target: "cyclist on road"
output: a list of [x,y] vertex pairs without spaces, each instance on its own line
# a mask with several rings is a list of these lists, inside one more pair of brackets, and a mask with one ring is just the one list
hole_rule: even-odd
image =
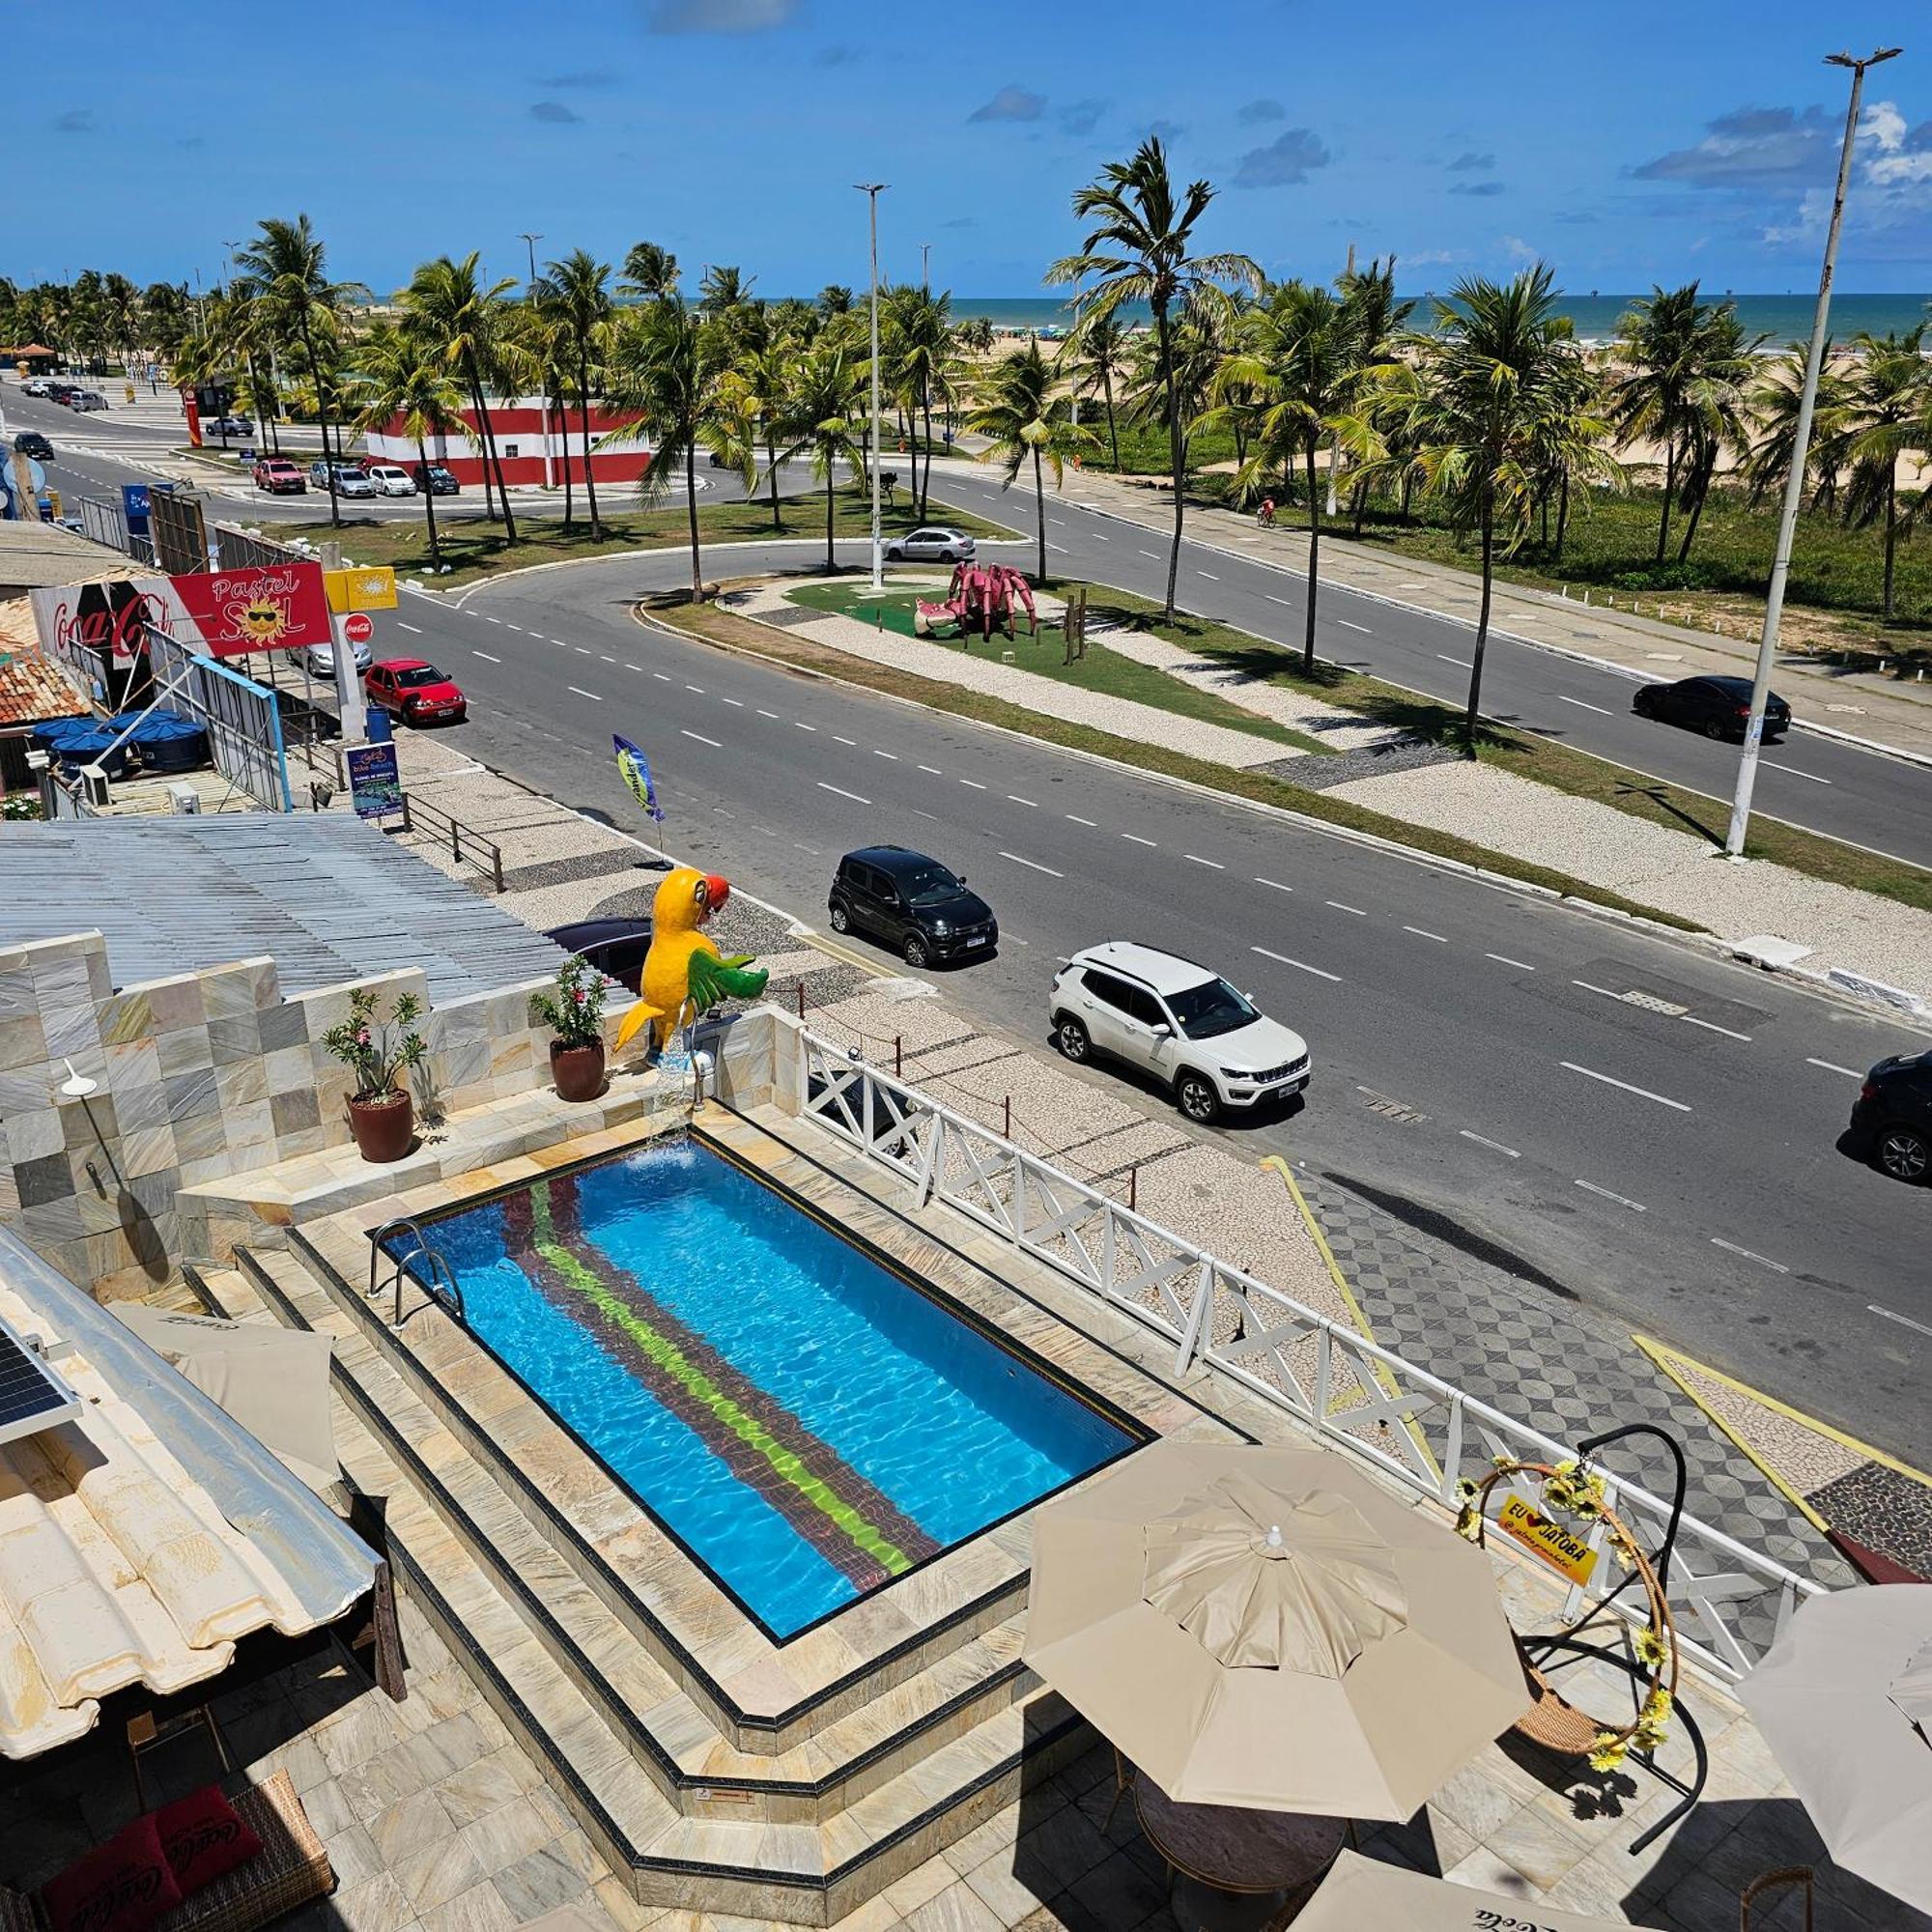
[[1269,497],[1263,499],[1257,514],[1258,526],[1270,529],[1275,524],[1275,504],[1273,498]]

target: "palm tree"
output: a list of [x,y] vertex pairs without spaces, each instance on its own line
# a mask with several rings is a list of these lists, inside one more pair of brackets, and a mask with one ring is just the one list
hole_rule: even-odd
[[852,289],[846,285],[828,284],[821,291],[817,298],[818,309],[824,317],[829,318],[844,315],[853,312],[854,297]]
[[674,298],[677,294],[681,274],[675,255],[655,242],[641,242],[633,245],[626,254],[619,287],[621,291],[653,301]]
[[356,425],[367,433],[395,426],[416,445],[432,568],[439,575],[442,568],[433,492],[427,485],[427,440],[469,432],[461,412],[463,393],[443,355],[419,333],[381,323],[358,344],[357,368],[351,382],[359,404]]
[[825,486],[826,569],[836,571],[836,479],[838,464],[846,464],[856,480],[865,481],[867,458],[863,436],[852,422],[868,382],[867,364],[853,355],[849,345],[837,331],[825,331],[797,357],[785,421],[789,440],[773,468],[810,450],[813,476]]
[[260,222],[257,235],[234,256],[242,291],[262,305],[264,325],[273,339],[298,352],[312,382],[324,446],[332,526],[341,523],[333,466],[327,462],[330,440],[332,389],[327,371],[339,339],[339,320],[349,300],[367,293],[359,284],[331,282],[327,276],[325,245],[316,237],[306,213],[292,221],[271,218]]
[[1065,399],[1056,398],[1057,373],[1044,358],[1036,338],[1019,354],[1006,359],[992,375],[980,407],[968,418],[966,428],[993,440],[980,460],[1003,464],[1008,487],[1015,480],[1023,464],[1031,457],[1036,492],[1037,532],[1037,576],[1043,582],[1047,573],[1042,464],[1051,468],[1057,487],[1062,483],[1065,462],[1094,446],[1093,432],[1072,423]]
[[[1789,473],[1808,356],[1808,345],[1794,342],[1770,364],[1750,399],[1750,412],[1758,431],[1743,469],[1753,507],[1767,495],[1781,490]],[[1826,338],[1815,402],[1815,431],[1808,447],[1806,468],[1813,491],[1812,507],[1828,512],[1836,506],[1842,457],[1841,443],[1830,430],[1850,401],[1850,384],[1833,357],[1832,339]]]
[[592,371],[608,336],[612,308],[609,286],[611,268],[581,247],[562,260],[548,264],[548,278],[554,292],[558,313],[565,323],[575,370],[585,481],[593,543],[602,535],[594,479],[591,469],[590,404]]
[[1882,618],[1888,624],[1893,619],[1895,554],[1900,526],[1897,480],[1900,458],[1926,447],[1932,412],[1932,382],[1923,355],[1928,325],[1922,323],[1908,331],[1878,336],[1862,331],[1853,339],[1858,360],[1845,382],[1845,392],[1822,426],[1850,470],[1843,510],[1845,524],[1862,529],[1883,518],[1885,535]]
[[574,529],[574,480],[570,458],[567,392],[572,384],[573,338],[554,282],[542,275],[529,285],[524,301],[507,307],[502,328],[498,329],[496,359],[507,388],[519,397],[533,386],[542,392],[546,457],[550,423],[554,419],[562,439],[564,500],[562,526],[566,531]]
[[1317,458],[1325,440],[1339,439],[1362,387],[1365,372],[1357,357],[1360,334],[1356,317],[1324,288],[1293,281],[1273,287],[1242,319],[1241,346],[1222,362],[1215,384],[1219,393],[1240,384],[1255,396],[1258,408],[1254,447],[1236,474],[1237,487],[1251,496],[1259,479],[1278,465],[1285,472],[1297,456],[1305,467],[1309,538],[1304,646],[1304,673],[1314,674],[1322,493],[1317,486]]
[[995,340],[993,327],[987,318],[975,316],[964,319],[955,330],[955,339],[960,349],[970,354],[983,355],[991,350]]
[[[1397,299],[1394,287],[1396,261],[1392,255],[1385,263],[1377,257],[1364,269],[1347,270],[1337,284],[1353,338],[1353,356],[1365,379],[1365,393],[1377,393],[1394,373],[1401,344],[1415,303]],[[1353,531],[1359,537],[1372,482],[1366,474],[1351,491]],[[1364,427],[1380,427],[1364,419]]]
[[[1575,435],[1565,405],[1566,371],[1578,353],[1567,325],[1556,315],[1551,271],[1540,263],[1502,285],[1486,278],[1464,278],[1435,309],[1435,330],[1413,344],[1425,379],[1417,413],[1415,465],[1425,490],[1446,505],[1456,526],[1479,531],[1481,544],[1481,595],[1463,734],[1465,753],[1474,757],[1498,535],[1508,550],[1526,537],[1538,490],[1557,448]],[[1564,460],[1579,468],[1609,460],[1586,446],[1564,450]]]
[[106,331],[122,352],[124,373],[132,378],[133,351],[142,333],[142,323],[140,294],[134,283],[122,273],[111,272],[103,277],[101,300],[103,322]]
[[1193,230],[1216,192],[1207,181],[1195,181],[1177,201],[1161,141],[1151,135],[1127,163],[1109,163],[1095,182],[1075,192],[1072,205],[1075,217],[1094,222],[1078,254],[1057,262],[1048,271],[1048,280],[1079,286],[1095,277],[1098,284],[1081,295],[1076,342],[1101,318],[1116,318],[1128,301],[1147,301],[1152,308],[1170,443],[1174,503],[1174,525],[1165,607],[1165,621],[1173,623],[1183,521],[1185,454],[1179,400],[1173,378],[1173,312],[1177,302],[1212,302],[1228,280],[1258,288],[1262,272],[1248,257],[1238,254],[1190,255]]
[[446,255],[421,265],[398,298],[404,312],[404,326],[415,329],[441,352],[449,368],[459,373],[469,392],[484,452],[486,515],[491,514],[490,474],[493,468],[508,544],[517,542],[516,528],[486,395],[486,384],[497,374],[498,339],[503,324],[503,297],[516,283],[507,277],[485,288],[478,271],[480,251],[472,251],[460,262]]
[[700,282],[699,309],[709,318],[722,317],[751,300],[751,289],[756,277],[747,278],[739,268],[729,265],[714,265],[706,268]]
[[1121,467],[1115,397],[1116,384],[1131,370],[1131,332],[1117,314],[1097,317],[1077,341],[1068,345],[1077,394],[1099,394],[1103,400],[1107,421],[1112,466],[1117,472]]
[[[699,445],[724,444],[729,430],[721,413],[717,383],[722,372],[715,336],[701,318],[675,299],[660,299],[623,314],[611,331],[606,385],[612,406],[637,412],[655,443],[639,482],[639,497],[647,505],[663,501],[681,468],[687,502],[694,602],[702,600],[703,584],[696,480],[696,451]],[[634,427],[628,424],[605,437],[606,443],[630,437]]]
[[951,292],[933,293],[922,287],[907,285],[887,290],[882,298],[883,355],[893,391],[909,416],[916,411],[921,418],[925,456],[923,476],[916,456],[914,467],[918,519],[927,519],[932,448],[931,424],[933,396],[947,393],[952,379]]
[[763,344],[741,355],[731,374],[743,423],[741,439],[747,450],[763,447],[766,465],[766,476],[774,531],[783,530],[779,489],[779,444],[788,434],[796,365],[805,344],[796,336],[775,334]]
[[1746,455],[1749,445],[1748,390],[1756,376],[1763,336],[1747,339],[1731,302],[1712,306],[1697,340],[1695,364],[1686,390],[1682,477],[1678,500],[1685,519],[1676,560],[1686,563],[1720,460],[1726,450]]

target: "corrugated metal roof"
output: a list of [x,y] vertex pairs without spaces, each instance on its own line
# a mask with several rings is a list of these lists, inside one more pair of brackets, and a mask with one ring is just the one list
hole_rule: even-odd
[[21,588],[49,587],[132,574],[141,568],[121,553],[51,523],[0,520],[0,584]]
[[296,993],[412,966],[424,971],[432,999],[451,999],[553,975],[561,961],[557,948],[476,893],[387,840],[375,827],[339,815],[257,813],[200,818],[160,817],[9,825],[0,830],[0,945],[97,929],[106,937],[110,969],[119,986],[265,954],[275,958],[284,993]]
[[80,1418],[0,1446],[0,1754],[17,1760],[84,1735],[98,1719],[100,1699],[137,1682],[162,1696],[225,1670],[239,1637],[269,1627],[295,1636],[342,1615],[372,1583],[375,1556],[270,1454],[118,1321],[0,1227],[0,1316],[49,1346],[71,1344],[57,1367],[84,1401]]

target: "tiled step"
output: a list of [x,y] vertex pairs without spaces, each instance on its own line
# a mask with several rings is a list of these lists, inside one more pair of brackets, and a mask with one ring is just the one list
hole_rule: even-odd
[[[1001,1553],[997,1532],[984,1551],[947,1559],[982,1564],[990,1580],[902,1625],[911,1635],[856,1659],[840,1644],[827,1647],[837,1661],[800,1692],[790,1666],[725,1684],[695,1652],[697,1638],[744,1615],[569,1431],[542,1409],[487,1349],[437,1307],[411,1316],[400,1337],[387,1326],[388,1302],[373,1306],[364,1295],[366,1239],[327,1228],[292,1230],[289,1251],[429,1410],[442,1422],[589,1588],[677,1682],[709,1724],[739,1750],[765,1755],[781,1754],[920,1676],[953,1650],[969,1648],[1024,1613],[1024,1564]],[[895,1593],[924,1595],[923,1578],[913,1578]],[[795,1650],[826,1644],[815,1632]]]
[[[1050,1693],[1038,1691],[991,1713],[914,1760],[821,1822],[780,1822],[762,1816],[685,1814],[640,1768],[611,1728],[608,1711],[531,1630],[491,1568],[431,1500],[440,1478],[384,1426],[384,1414],[355,1397],[363,1373],[377,1385],[382,1363],[341,1321],[314,1282],[303,1283],[283,1253],[246,1258],[243,1271],[205,1277],[214,1308],[242,1320],[278,1318],[330,1334],[338,1350],[336,1429],[344,1467],[358,1489],[383,1498],[398,1575],[614,1869],[644,1904],[726,1912],[806,1925],[830,1925],[1013,1800],[1086,1742],[1085,1727]],[[408,1409],[421,1410],[392,1376],[389,1393]],[[500,1507],[495,1522],[509,1534],[518,1513]],[[453,1469],[469,1460],[445,1434]]]

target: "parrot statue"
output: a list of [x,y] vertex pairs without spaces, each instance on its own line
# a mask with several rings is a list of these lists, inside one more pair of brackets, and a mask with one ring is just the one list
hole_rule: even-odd
[[654,897],[652,937],[641,975],[641,999],[626,1012],[619,1025],[615,1043],[620,1050],[647,1022],[652,1025],[655,1044],[660,1053],[689,1014],[702,1014],[727,998],[755,999],[766,988],[768,971],[750,967],[751,954],[723,959],[715,943],[700,928],[728,898],[729,885],[720,876],[703,874],[691,867],[676,867],[661,883]]

